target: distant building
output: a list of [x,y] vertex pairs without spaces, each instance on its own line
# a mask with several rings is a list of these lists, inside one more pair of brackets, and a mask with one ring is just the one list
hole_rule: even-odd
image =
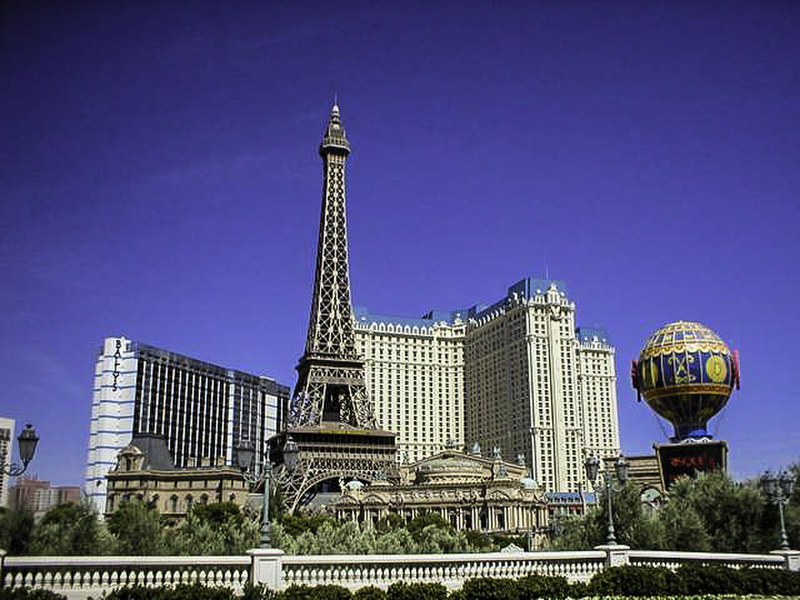
[[534,547],[540,547],[545,535],[547,520],[546,502],[544,496],[531,479],[525,466],[501,460],[498,454],[489,458],[456,450],[452,444],[448,449],[410,465],[400,466],[401,482],[396,485],[384,480],[374,481],[367,485],[357,481],[349,482],[331,508],[338,518],[345,521],[357,521],[374,528],[380,520],[394,514],[407,522],[424,512],[438,514],[457,530],[471,530],[489,533],[522,534],[534,532]]
[[25,508],[33,512],[35,520],[39,520],[47,511],[56,506],[70,502],[76,503],[80,502],[80,486],[52,486],[50,482],[27,476],[17,478],[16,484],[10,488],[10,507],[15,508]]
[[505,460],[514,460],[520,453],[531,467],[533,479],[547,491],[577,491],[588,488],[582,463],[589,454],[601,457],[617,456],[620,450],[614,359],[615,351],[605,330],[575,328],[575,304],[569,300],[563,281],[524,279],[509,288],[506,296],[489,307],[477,306],[458,311],[431,312],[419,318],[376,315],[358,307],[355,312],[357,349],[364,359],[368,390],[379,426],[398,435],[399,460],[416,461],[444,450],[448,437],[468,447],[477,441],[483,448],[499,447]]
[[597,494],[590,492],[547,492],[546,496],[548,516],[551,524],[562,518],[578,516],[585,514],[588,508],[593,507],[596,503]]
[[117,465],[118,453],[129,444],[136,433],[149,433],[163,436],[172,462],[178,469],[203,463],[229,465],[236,464],[235,448],[243,441],[255,443],[256,461],[260,463],[267,439],[283,428],[287,415],[289,390],[272,379],[222,367],[121,337],[105,338],[96,363],[86,481],[86,493],[100,514],[106,510],[106,474]]
[[132,500],[140,500],[156,507],[163,516],[182,519],[196,503],[234,502],[241,507],[248,503],[249,489],[239,469],[222,464],[222,458],[214,465],[208,458],[199,464],[191,464],[184,468],[175,468],[163,437],[150,434],[135,434],[132,441],[118,453],[116,464],[107,475],[108,491],[105,514],[109,515],[119,509],[121,503]]
[[10,476],[6,473],[10,468],[12,461],[15,427],[15,420],[7,418],[0,417],[0,507],[7,507],[9,504],[9,494]]

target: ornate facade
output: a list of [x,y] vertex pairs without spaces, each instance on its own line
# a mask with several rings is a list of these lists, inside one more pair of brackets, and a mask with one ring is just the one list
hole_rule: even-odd
[[173,465],[163,438],[158,436],[145,435],[133,437],[133,441],[118,453],[116,465],[107,475],[108,487],[105,515],[115,512],[123,502],[137,499],[153,505],[166,517],[183,518],[196,503],[233,502],[241,507],[247,504],[249,497],[249,487],[244,480],[239,469],[221,464],[212,465],[209,460],[183,468],[176,469]]
[[498,451],[492,459],[450,448],[413,464],[400,467],[401,482],[393,484],[385,480],[377,480],[365,485],[358,481],[348,482],[333,509],[339,519],[363,522],[368,526],[375,526],[379,520],[395,514],[409,521],[423,512],[434,512],[448,521],[458,530],[474,530],[490,533],[518,533],[535,532],[535,546],[541,543],[547,523],[547,509],[544,496],[529,477],[525,465],[502,461]]

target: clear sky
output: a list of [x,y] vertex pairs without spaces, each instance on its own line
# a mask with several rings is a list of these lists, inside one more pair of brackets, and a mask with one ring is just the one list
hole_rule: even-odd
[[615,345],[623,451],[645,453],[670,430],[631,391],[628,367],[653,329],[676,319],[703,321],[741,353],[742,387],[710,428],[731,444],[731,469],[739,478],[800,459],[798,400],[800,149],[800,8],[799,2],[323,2],[4,3],[0,17],[0,340],[0,415],[34,423],[43,439],[31,472],[61,484],[80,484],[85,468],[95,355],[104,336],[120,335],[247,372],[268,374],[292,387],[307,328],[322,182],[318,147],[335,89],[353,150],[347,171],[353,302],[375,312],[406,315],[496,301],[518,279],[545,275],[566,281],[581,325],[606,327]]

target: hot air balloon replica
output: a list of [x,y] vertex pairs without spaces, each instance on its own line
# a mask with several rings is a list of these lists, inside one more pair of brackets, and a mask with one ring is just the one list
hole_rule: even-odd
[[652,334],[645,344],[637,361],[633,361],[631,374],[633,387],[654,411],[673,425],[674,433],[669,443],[655,446],[665,488],[679,476],[717,469],[725,469],[727,461],[727,442],[714,440],[707,427],[708,421],[725,407],[734,388],[739,389],[739,366],[738,353],[732,351],[711,328],[696,322],[679,321],[666,324]]

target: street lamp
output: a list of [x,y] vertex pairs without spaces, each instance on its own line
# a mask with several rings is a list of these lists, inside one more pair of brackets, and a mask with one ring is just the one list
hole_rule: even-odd
[[[262,522],[260,541],[260,548],[271,548],[269,508],[270,483],[274,482],[273,469],[271,464],[269,446],[265,454],[263,466],[259,469],[253,464],[255,452],[252,442],[244,441],[236,448],[238,465],[242,472],[244,480],[249,484],[255,486],[263,482],[263,499]],[[288,436],[283,448],[284,463],[289,470],[293,469],[296,464],[299,452],[297,445],[291,437]]]
[[784,471],[778,475],[767,471],[760,477],[760,484],[770,503],[778,505],[779,509],[781,532],[781,541],[780,550],[790,550],[785,526],[784,507],[789,501],[793,492],[795,482],[795,478],[791,473]]
[[[612,510],[612,494],[621,491],[622,487],[615,487],[613,484],[613,474],[607,469],[602,471],[603,482],[607,498],[608,526],[607,530],[608,532],[606,541],[607,545],[616,545],[616,542]],[[585,468],[587,477],[590,481],[595,489],[597,490],[595,483],[600,473],[600,459],[594,456],[589,456],[585,462]],[[614,464],[616,475],[620,483],[624,484],[628,479],[629,462],[621,455]]]
[[2,472],[13,477],[21,476],[26,470],[29,464],[33,459],[39,439],[34,428],[31,424],[27,424],[25,429],[21,432],[17,439],[18,440],[19,454],[23,465],[11,464],[8,471],[5,466],[6,457],[4,452],[0,457],[0,468]]

